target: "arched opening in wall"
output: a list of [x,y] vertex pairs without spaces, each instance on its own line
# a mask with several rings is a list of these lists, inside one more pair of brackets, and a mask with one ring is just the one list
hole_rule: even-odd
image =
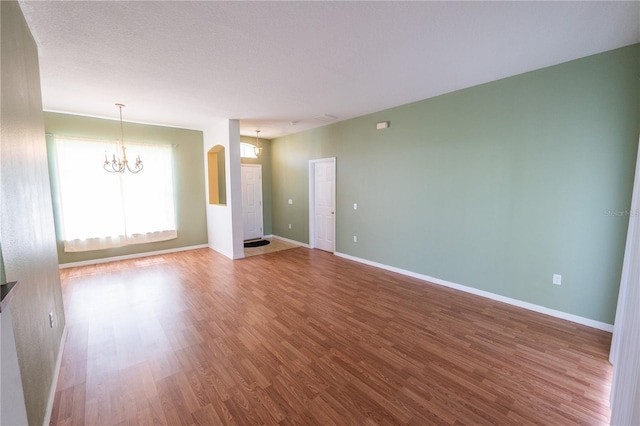
[[216,145],[208,151],[207,157],[208,169],[209,199],[209,204],[226,205],[226,188],[225,165],[225,150],[224,146]]

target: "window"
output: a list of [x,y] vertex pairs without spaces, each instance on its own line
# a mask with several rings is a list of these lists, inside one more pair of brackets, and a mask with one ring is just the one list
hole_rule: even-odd
[[55,146],[62,232],[65,252],[87,251],[177,238],[173,189],[173,154],[171,145],[162,145],[126,143],[129,159],[139,154],[144,163],[144,170],[137,174],[125,173],[108,173],[101,167],[106,152],[114,152],[114,143],[110,141],[101,141],[54,136]]
[[252,158],[256,159],[257,157],[254,145],[247,143],[241,142],[240,147],[240,154],[242,158]]

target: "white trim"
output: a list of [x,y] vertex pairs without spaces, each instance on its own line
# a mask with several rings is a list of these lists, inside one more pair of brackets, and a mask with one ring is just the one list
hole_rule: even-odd
[[48,426],[50,423],[52,412],[55,396],[55,392],[57,387],[63,354],[67,336],[67,332],[68,328],[65,324],[59,347],[56,364],[54,371],[53,380],[51,385],[44,419],[43,426]]
[[273,238],[278,239],[282,241],[287,242],[291,244],[297,245],[302,247],[311,248],[309,244],[304,243],[279,236],[275,235],[270,235],[268,236],[263,237],[266,238]]
[[455,283],[424,275],[410,271],[356,257],[335,251],[335,255],[343,258],[364,264],[436,284],[462,291],[468,293],[487,298],[533,311],[601,330],[609,332],[613,332],[613,325],[563,312],[516,299],[511,298]]
[[315,164],[322,162],[332,162],[334,167],[334,179],[333,183],[334,187],[333,196],[334,212],[336,212],[334,215],[333,244],[333,248],[332,252],[336,254],[336,226],[337,220],[336,191],[337,182],[336,181],[337,170],[336,163],[336,157],[325,158],[309,160],[309,248],[315,248]]
[[113,257],[95,259],[84,261],[64,263],[59,265],[59,269],[62,269],[74,267],[92,265],[117,261],[151,256],[171,253],[205,248],[209,248],[209,244],[203,244],[201,245],[189,246],[163,250],[149,252],[145,252]]
[[231,252],[226,251],[216,248],[212,246],[206,246],[210,249],[232,260],[234,260],[241,259],[245,257],[243,253],[242,257],[234,257],[234,254]]

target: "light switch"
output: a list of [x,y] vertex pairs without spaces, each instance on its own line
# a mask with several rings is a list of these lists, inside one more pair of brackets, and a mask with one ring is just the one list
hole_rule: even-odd
[[289,205],[293,204],[293,200],[292,199],[288,199],[288,203]]
[[357,210],[358,206],[358,204],[356,203],[353,204],[353,209],[356,210]]

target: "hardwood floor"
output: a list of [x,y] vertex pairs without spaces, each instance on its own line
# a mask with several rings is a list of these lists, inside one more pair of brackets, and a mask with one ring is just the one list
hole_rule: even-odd
[[68,331],[51,420],[51,425],[200,424],[361,425],[494,424],[606,424],[609,418],[608,397],[612,370],[607,360],[611,334],[352,262],[321,251],[299,248],[232,261],[208,249],[61,270]]

